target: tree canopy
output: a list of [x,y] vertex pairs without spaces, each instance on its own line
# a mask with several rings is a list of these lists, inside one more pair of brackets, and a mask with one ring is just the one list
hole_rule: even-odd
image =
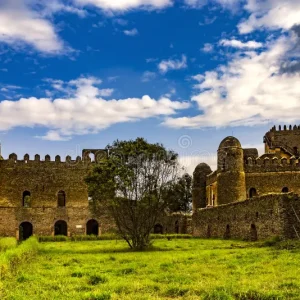
[[99,161],[86,179],[88,185],[89,195],[95,201],[106,207],[115,221],[119,233],[126,241],[131,248],[136,249],[143,249],[149,246],[150,242],[149,236],[157,220],[164,212],[168,205],[168,199],[164,197],[166,189],[175,183],[178,177],[178,169],[177,154],[171,150],[167,150],[163,145],[148,143],[144,138],[137,138],[136,140],[124,141],[116,141],[106,147],[108,155]]

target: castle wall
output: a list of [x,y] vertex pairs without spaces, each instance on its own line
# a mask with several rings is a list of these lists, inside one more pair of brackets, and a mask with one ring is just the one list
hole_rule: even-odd
[[277,236],[292,238],[296,236],[293,225],[300,234],[300,225],[291,206],[292,204],[296,212],[300,217],[300,199],[296,196],[292,194],[271,194],[266,196],[257,197],[240,202],[237,202],[212,208],[200,209],[193,216],[193,235],[204,238],[209,237],[221,238],[224,237],[242,239],[255,239],[255,234],[258,239],[264,239]]
[[87,188],[84,179],[91,164],[79,161],[62,162],[48,161],[21,161],[11,159],[0,161],[0,205],[11,207],[23,207],[23,192],[28,190],[31,194],[31,207],[57,207],[58,191],[64,191],[66,195],[66,207],[88,207],[88,197]]
[[14,236],[19,239],[19,227],[22,222],[28,222],[32,224],[33,228],[33,235],[46,236],[54,235],[54,227],[56,222],[62,220],[66,222],[68,226],[68,236],[75,235],[81,235],[86,234],[86,224],[89,220],[93,219],[97,221],[99,225],[99,234],[109,232],[115,231],[115,226],[113,220],[107,216],[104,212],[99,212],[95,213],[87,207],[85,208],[80,207],[70,208],[47,208],[43,207],[35,208],[14,208],[0,207],[0,236]]

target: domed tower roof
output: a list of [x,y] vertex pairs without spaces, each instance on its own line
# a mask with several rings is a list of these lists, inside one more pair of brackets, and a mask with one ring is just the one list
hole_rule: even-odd
[[209,165],[205,163],[201,163],[197,165],[194,172],[194,177],[197,174],[203,174],[207,175],[211,173],[212,171]]
[[241,144],[238,139],[232,136],[229,136],[222,140],[222,141],[219,146],[218,150],[225,148],[234,147],[241,148]]
[[197,165],[195,169],[196,172],[196,170],[199,171],[204,171],[208,172],[209,170],[211,173],[211,169],[209,165],[205,163],[201,163]]

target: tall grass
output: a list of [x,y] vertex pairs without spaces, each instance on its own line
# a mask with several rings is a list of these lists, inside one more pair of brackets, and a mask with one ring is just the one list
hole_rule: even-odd
[[8,238],[1,238],[0,241],[0,252],[3,252],[9,249],[15,248],[17,245],[17,241],[16,239],[11,237],[6,237]]
[[42,243],[40,247],[39,255],[30,263],[30,267],[21,267],[15,276],[3,279],[2,296],[0,288],[0,299],[33,300],[47,299],[52,300],[150,300],[154,299],[211,300],[275,300],[279,299],[300,300],[300,250],[297,246],[297,242],[280,241],[274,246],[266,247],[259,243],[226,240],[174,239],[169,240],[165,239],[158,239],[153,241],[155,246],[151,251],[135,252],[130,251],[124,241],[97,241]]
[[17,247],[11,248],[4,252],[0,253],[0,279],[7,277],[16,273],[16,272],[20,266],[31,261],[33,257],[35,257],[38,251],[38,240],[34,237],[29,238],[29,239],[22,243]]

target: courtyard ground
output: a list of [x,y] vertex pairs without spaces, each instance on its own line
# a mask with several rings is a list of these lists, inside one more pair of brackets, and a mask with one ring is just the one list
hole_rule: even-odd
[[300,299],[300,250],[294,249],[287,250],[274,247],[261,247],[260,244],[235,241],[188,239],[155,240],[153,250],[145,252],[131,252],[123,241],[52,242],[48,243],[41,243],[39,253],[33,261],[22,266],[14,276],[3,280],[1,287],[1,299],[28,299],[33,300],[92,299],[138,299],[248,299]]

